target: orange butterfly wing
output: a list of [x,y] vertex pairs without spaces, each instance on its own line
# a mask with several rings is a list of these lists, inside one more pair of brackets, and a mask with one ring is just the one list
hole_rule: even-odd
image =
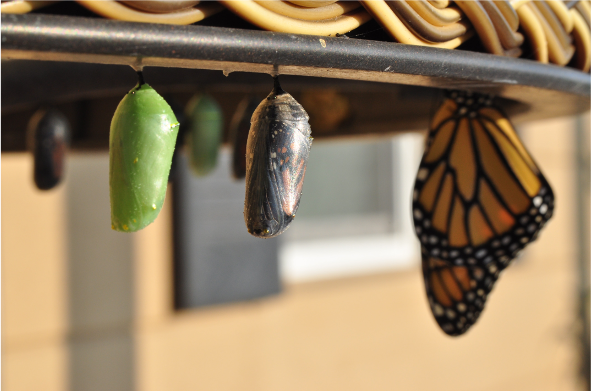
[[554,204],[552,189],[521,142],[506,116],[484,95],[453,91],[443,103],[432,120],[426,149],[418,172],[413,195],[413,215],[416,233],[421,243],[425,285],[432,311],[440,327],[449,335],[461,335],[478,319],[487,297],[500,273],[525,246],[536,238],[540,230],[552,215]]

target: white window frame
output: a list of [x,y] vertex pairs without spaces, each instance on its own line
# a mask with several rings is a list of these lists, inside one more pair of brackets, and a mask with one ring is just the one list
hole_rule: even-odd
[[[394,229],[392,233],[341,237],[312,240],[283,240],[279,250],[280,274],[283,280],[289,283],[293,283],[344,277],[405,269],[417,265],[420,259],[420,247],[413,230],[411,214],[412,190],[418,166],[422,155],[424,139],[422,134],[408,133],[395,137],[391,142],[393,157],[393,199]],[[343,223],[337,220],[335,224]]]

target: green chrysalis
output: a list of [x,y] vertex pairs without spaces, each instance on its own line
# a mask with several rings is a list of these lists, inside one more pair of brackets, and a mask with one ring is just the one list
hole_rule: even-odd
[[109,147],[110,155],[110,169],[109,167],[112,229],[124,232],[138,231],[153,222],[158,215],[164,202],[172,157],[179,128],[179,124],[169,105],[153,88],[143,82],[142,76],[139,72],[140,82],[123,99],[119,104],[111,122]]
[[219,105],[214,99],[207,95],[195,95],[189,102],[186,109],[186,114],[189,120],[188,143],[190,151],[190,163],[194,173],[198,176],[204,176],[210,173],[216,167],[218,152],[222,141],[223,131],[223,114]]

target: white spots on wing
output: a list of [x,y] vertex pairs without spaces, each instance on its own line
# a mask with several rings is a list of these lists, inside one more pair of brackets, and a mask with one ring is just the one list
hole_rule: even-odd
[[418,171],[417,175],[417,179],[422,181],[426,179],[428,175],[429,171],[427,168],[422,168]]
[[484,276],[484,271],[480,268],[475,268],[473,271],[473,275],[477,280],[481,280]]
[[514,243],[510,246],[509,245],[509,250],[512,251],[514,251],[519,247],[518,244]]
[[422,219],[423,215],[421,211],[418,209],[414,209],[413,214],[415,218],[419,220]]
[[435,316],[441,316],[444,314],[444,310],[442,306],[438,304],[435,304],[432,309]]
[[454,331],[454,326],[451,324],[447,323],[441,326],[444,331],[450,333]]

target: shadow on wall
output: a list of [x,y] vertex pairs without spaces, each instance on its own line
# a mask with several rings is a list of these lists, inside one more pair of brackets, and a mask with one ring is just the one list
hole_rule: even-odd
[[74,153],[70,158],[67,175],[66,194],[68,245],[69,320],[70,324],[69,363],[70,386],[72,390],[97,391],[126,391],[134,389],[134,350],[133,327],[134,308],[133,247],[133,234],[124,234],[111,230],[108,176],[108,153],[79,155]]

